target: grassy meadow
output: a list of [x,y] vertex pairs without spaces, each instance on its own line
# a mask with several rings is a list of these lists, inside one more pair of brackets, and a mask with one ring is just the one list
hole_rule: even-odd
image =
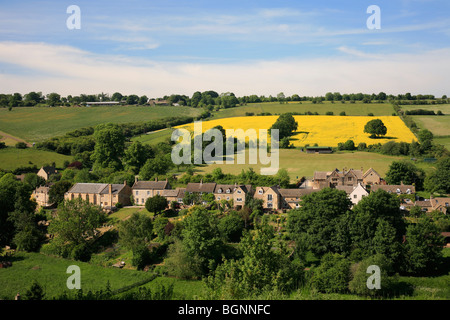
[[39,168],[46,164],[50,164],[54,162],[58,168],[63,167],[64,160],[71,161],[73,157],[51,152],[42,150],[38,150],[33,148],[22,149],[18,149],[14,147],[9,147],[4,149],[0,149],[0,169],[7,170],[13,170],[19,167],[29,167],[35,165]]
[[[303,177],[312,177],[315,171],[329,171],[336,168],[340,169],[345,168],[362,169],[365,171],[371,167],[375,169],[381,176],[384,176],[392,162],[403,159],[408,161],[408,157],[391,156],[383,155],[378,153],[360,152],[339,152],[331,154],[308,154],[297,149],[280,149],[279,157],[280,161],[279,167],[287,170],[292,183]],[[271,166],[269,165],[263,165],[258,162],[257,164],[249,164],[248,157],[248,152],[246,152],[247,159],[246,164],[215,164],[200,166],[196,167],[195,171],[203,174],[212,172],[215,168],[220,167],[224,173],[239,174],[242,170],[246,170],[251,166],[258,174],[261,168]]]
[[328,112],[332,112],[336,115],[338,115],[343,111],[349,116],[367,116],[370,112],[375,116],[390,116],[395,111],[390,103],[364,103],[360,102],[352,103],[347,102],[344,104],[340,102],[333,103],[326,101],[319,104],[314,104],[310,101],[302,101],[301,103],[297,102],[290,102],[286,104],[281,104],[278,102],[274,102],[254,103],[235,108],[223,109],[214,112],[214,118],[221,118],[245,116],[247,112],[256,114],[263,113],[280,114],[290,112],[304,113],[309,111],[314,113],[315,111],[320,115],[324,115]]
[[6,108],[0,108],[0,130],[9,134],[23,139],[31,143],[42,141],[51,137],[63,135],[67,132],[84,127],[93,126],[103,123],[121,123],[149,121],[166,117],[179,116],[196,116],[201,113],[201,109],[186,107],[151,106],[101,106],[97,107],[22,107],[14,108],[11,112]]

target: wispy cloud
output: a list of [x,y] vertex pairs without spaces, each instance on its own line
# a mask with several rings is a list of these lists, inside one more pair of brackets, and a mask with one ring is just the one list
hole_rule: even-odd
[[[447,60],[450,53],[450,48],[425,52],[421,54],[394,54],[373,56],[342,46],[339,50],[351,55],[349,57],[322,58],[309,60],[295,59],[275,61],[265,60],[227,64],[207,63],[167,62],[163,63],[145,59],[134,59],[112,55],[100,55],[66,46],[57,46],[40,43],[28,43],[0,42],[0,62],[18,66],[30,70],[30,74],[39,75],[39,82],[33,77],[27,75],[7,74],[0,74],[0,80],[3,84],[2,90],[9,92],[17,92],[19,87],[21,92],[37,91],[48,92],[57,91],[64,95],[71,94],[109,92],[119,91],[125,94],[136,93],[156,97],[177,92],[190,95],[197,90],[215,90],[219,92],[232,91],[239,95],[254,94],[276,95],[279,91],[287,94],[320,95],[326,92],[378,92],[382,91],[395,94],[403,92],[430,93],[438,95],[448,94],[446,85],[450,68]],[[356,60],[351,56],[359,56]]]

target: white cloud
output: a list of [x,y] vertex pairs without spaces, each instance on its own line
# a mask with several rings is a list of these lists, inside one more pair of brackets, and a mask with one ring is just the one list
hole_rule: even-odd
[[450,68],[448,61],[450,48],[413,54],[378,54],[374,56],[343,46],[336,52],[345,54],[329,58],[303,59],[294,59],[274,61],[252,61],[222,64],[215,63],[157,62],[145,59],[122,56],[94,54],[68,46],[60,46],[38,43],[0,42],[0,63],[4,66],[18,66],[30,72],[26,74],[1,73],[2,93],[40,91],[44,93],[57,92],[63,95],[106,92],[111,93],[118,91],[124,94],[145,94],[150,97],[160,97],[167,94],[177,93],[189,95],[196,91],[213,90],[220,92],[233,92],[239,96],[253,94],[275,95],[280,92],[290,95],[296,93],[303,95],[322,95],[329,91],[333,92],[350,93],[354,92],[377,93],[381,91],[394,94],[407,92],[416,93],[428,93],[438,95],[449,94],[447,85]]

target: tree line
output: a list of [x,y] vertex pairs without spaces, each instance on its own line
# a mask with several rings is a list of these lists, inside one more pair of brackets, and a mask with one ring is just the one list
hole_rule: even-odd
[[133,94],[125,95],[119,92],[115,92],[111,95],[107,93],[71,95],[63,96],[54,92],[46,94],[34,91],[24,94],[19,93],[7,94],[0,94],[0,107],[30,107],[39,105],[56,106],[61,106],[84,105],[89,102],[104,102],[113,101],[128,105],[145,105],[151,100],[165,100],[169,104],[175,104],[197,108],[206,107],[215,107],[228,108],[249,103],[274,102],[286,103],[291,101],[295,102],[310,101],[314,103],[322,103],[323,101],[338,102],[354,102],[359,101],[365,103],[378,102],[382,103],[387,101],[394,102],[399,105],[436,104],[449,103],[450,99],[445,95],[439,98],[429,94],[423,94],[413,95],[410,93],[393,95],[382,92],[376,94],[358,93],[342,94],[338,92],[328,92],[322,96],[302,96],[295,94],[288,96],[281,92],[275,96],[255,95],[246,95],[238,97],[232,92],[219,93],[213,90],[209,90],[204,92],[196,91],[190,96],[182,94],[172,94],[157,98],[150,98],[146,95],[140,95]]

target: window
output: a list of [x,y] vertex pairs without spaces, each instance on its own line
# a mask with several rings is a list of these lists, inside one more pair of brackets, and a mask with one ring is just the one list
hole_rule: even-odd
[[141,200],[141,203],[145,204],[143,203],[145,203],[145,199],[143,197]]
[[147,191],[147,195],[150,195],[150,191]]
[[237,198],[237,200],[236,198],[237,202],[242,202],[242,198]]
[[268,203],[267,206],[268,208],[272,208],[272,206],[273,208],[272,203]]
[[352,181],[352,178],[350,177],[348,177],[348,181]]
[[218,191],[218,193],[222,193],[222,189],[220,188]]
[[157,191],[157,195],[160,195],[160,191]]
[[357,197],[356,193],[354,196],[353,194],[353,198],[356,199]]
[[400,195],[401,191],[398,187],[396,191],[398,195],[399,193]]
[[136,197],[139,193],[137,190],[135,194],[136,194]]
[[228,200],[231,198],[227,197],[227,201]]
[[411,190],[409,189],[407,189],[406,193],[409,194],[411,194]]
[[228,189],[227,188],[226,193],[230,193],[230,189]]
[[238,190],[237,193],[240,194],[241,194],[241,190]]
[[259,194],[263,194],[263,190],[261,188],[258,192]]
[[222,198],[218,197],[217,196],[217,200],[220,200]]
[[272,201],[272,194],[268,194],[267,196],[267,200],[270,201]]

